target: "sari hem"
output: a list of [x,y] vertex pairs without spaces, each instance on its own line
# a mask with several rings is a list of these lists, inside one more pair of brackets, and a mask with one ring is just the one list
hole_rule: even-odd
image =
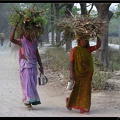
[[[73,106],[71,105],[71,106],[69,106],[68,108],[74,108],[74,109],[78,109],[85,112],[88,112],[91,111],[89,109],[85,109],[86,108],[78,107],[78,106]],[[67,107],[67,106],[66,106]]]

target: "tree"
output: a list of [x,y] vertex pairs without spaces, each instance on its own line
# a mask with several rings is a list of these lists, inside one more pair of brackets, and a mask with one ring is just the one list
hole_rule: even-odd
[[[55,15],[56,19],[59,19],[60,18],[60,14],[58,13],[60,13],[60,9],[61,9],[67,4],[65,3],[56,3],[54,4],[55,8]],[[56,29],[55,33],[56,31],[56,45],[59,44],[60,40],[60,35],[61,31],[58,29]]]
[[5,33],[5,37],[9,37],[9,34],[7,30],[10,30],[8,29],[10,25],[9,24],[9,20],[8,20],[10,13],[11,9],[13,5],[9,3],[1,3],[0,6],[0,17],[1,15],[0,24],[0,32],[4,32]]
[[87,13],[86,3],[80,3],[81,9],[81,15],[86,15]]
[[110,10],[109,12],[109,8],[111,4],[112,3],[94,3],[95,7],[96,6],[98,14],[98,18],[101,20],[106,21],[106,24],[105,29],[106,30],[102,31],[101,38],[102,42],[101,49],[99,52],[100,53],[99,56],[99,60],[100,64],[107,68],[109,67],[109,62],[108,47],[108,37],[109,23],[110,20],[113,15],[113,14]]
[[52,37],[52,45],[54,45],[54,25],[53,27],[54,21],[54,3],[51,3],[51,30],[52,34],[51,39]]
[[[72,4],[67,4],[66,7],[65,16],[69,18],[71,16],[70,12],[71,12],[74,5],[74,3],[70,3]],[[72,40],[70,38],[66,38],[65,43],[66,41],[66,52],[69,52],[71,50],[72,46]]]

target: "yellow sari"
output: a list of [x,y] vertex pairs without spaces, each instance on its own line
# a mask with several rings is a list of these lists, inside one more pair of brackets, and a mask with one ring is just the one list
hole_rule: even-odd
[[93,68],[93,62],[91,53],[87,51],[87,49],[80,46],[78,46],[75,48],[74,55],[74,62],[73,75],[75,82],[75,84],[66,104],[67,109],[68,108],[72,108],[77,109],[84,111],[89,112],[91,104],[91,84],[93,72],[94,71]]

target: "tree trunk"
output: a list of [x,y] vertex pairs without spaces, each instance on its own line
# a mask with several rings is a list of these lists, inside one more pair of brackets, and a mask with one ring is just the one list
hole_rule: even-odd
[[45,29],[43,34],[43,38],[44,42],[49,43],[49,33],[48,28],[48,24],[46,24]]
[[99,58],[98,59],[101,65],[107,68],[108,68],[110,63],[109,62],[108,47],[108,37],[109,23],[110,20],[113,15],[113,14],[110,10],[109,12],[109,8],[111,4],[111,3],[106,4],[108,3],[99,3],[101,4],[95,3],[96,9],[97,7],[98,15],[98,19],[105,21],[106,21],[106,24],[104,26],[105,29],[102,31],[101,36],[102,45],[101,46],[100,51],[96,51],[101,53],[99,53]]
[[86,15],[87,13],[86,3],[80,3],[81,9],[81,15]]
[[[58,29],[56,29],[56,46],[60,41],[60,30]],[[59,3],[55,3],[56,14],[56,18],[59,19]]]
[[70,51],[72,47],[72,43],[71,45],[72,41],[69,37],[66,42],[66,52],[70,52]]
[[[70,17],[71,15],[69,11],[72,11],[72,9],[74,5],[74,3],[73,3],[66,5],[66,9],[65,13],[66,17]],[[66,41],[65,39],[66,45],[66,52],[69,52],[71,50],[72,46],[72,40],[69,38],[68,37]]]
[[54,3],[51,3],[51,26],[52,28],[51,33],[53,33],[49,36],[51,36],[52,44],[52,45],[56,44],[54,42],[54,25],[53,27],[54,19]]

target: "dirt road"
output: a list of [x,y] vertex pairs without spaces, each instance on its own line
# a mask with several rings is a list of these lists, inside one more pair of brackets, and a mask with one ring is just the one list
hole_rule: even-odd
[[13,53],[11,52],[11,48],[3,46],[1,47],[0,48],[0,95],[1,100],[0,109],[0,117],[120,117],[120,91],[111,91],[92,92],[92,100],[91,111],[89,115],[80,114],[78,110],[76,110],[68,111],[65,106],[65,99],[70,93],[70,91],[66,90],[66,85],[62,85],[59,81],[58,74],[57,72],[53,72],[49,69],[45,69],[45,74],[48,78],[49,82],[46,85],[42,86],[37,86],[41,101],[42,104],[36,106],[32,106],[35,108],[33,110],[29,111],[26,109],[21,100],[22,98],[19,76],[18,69],[19,69],[18,64],[18,58],[17,60],[18,55],[17,53]]

